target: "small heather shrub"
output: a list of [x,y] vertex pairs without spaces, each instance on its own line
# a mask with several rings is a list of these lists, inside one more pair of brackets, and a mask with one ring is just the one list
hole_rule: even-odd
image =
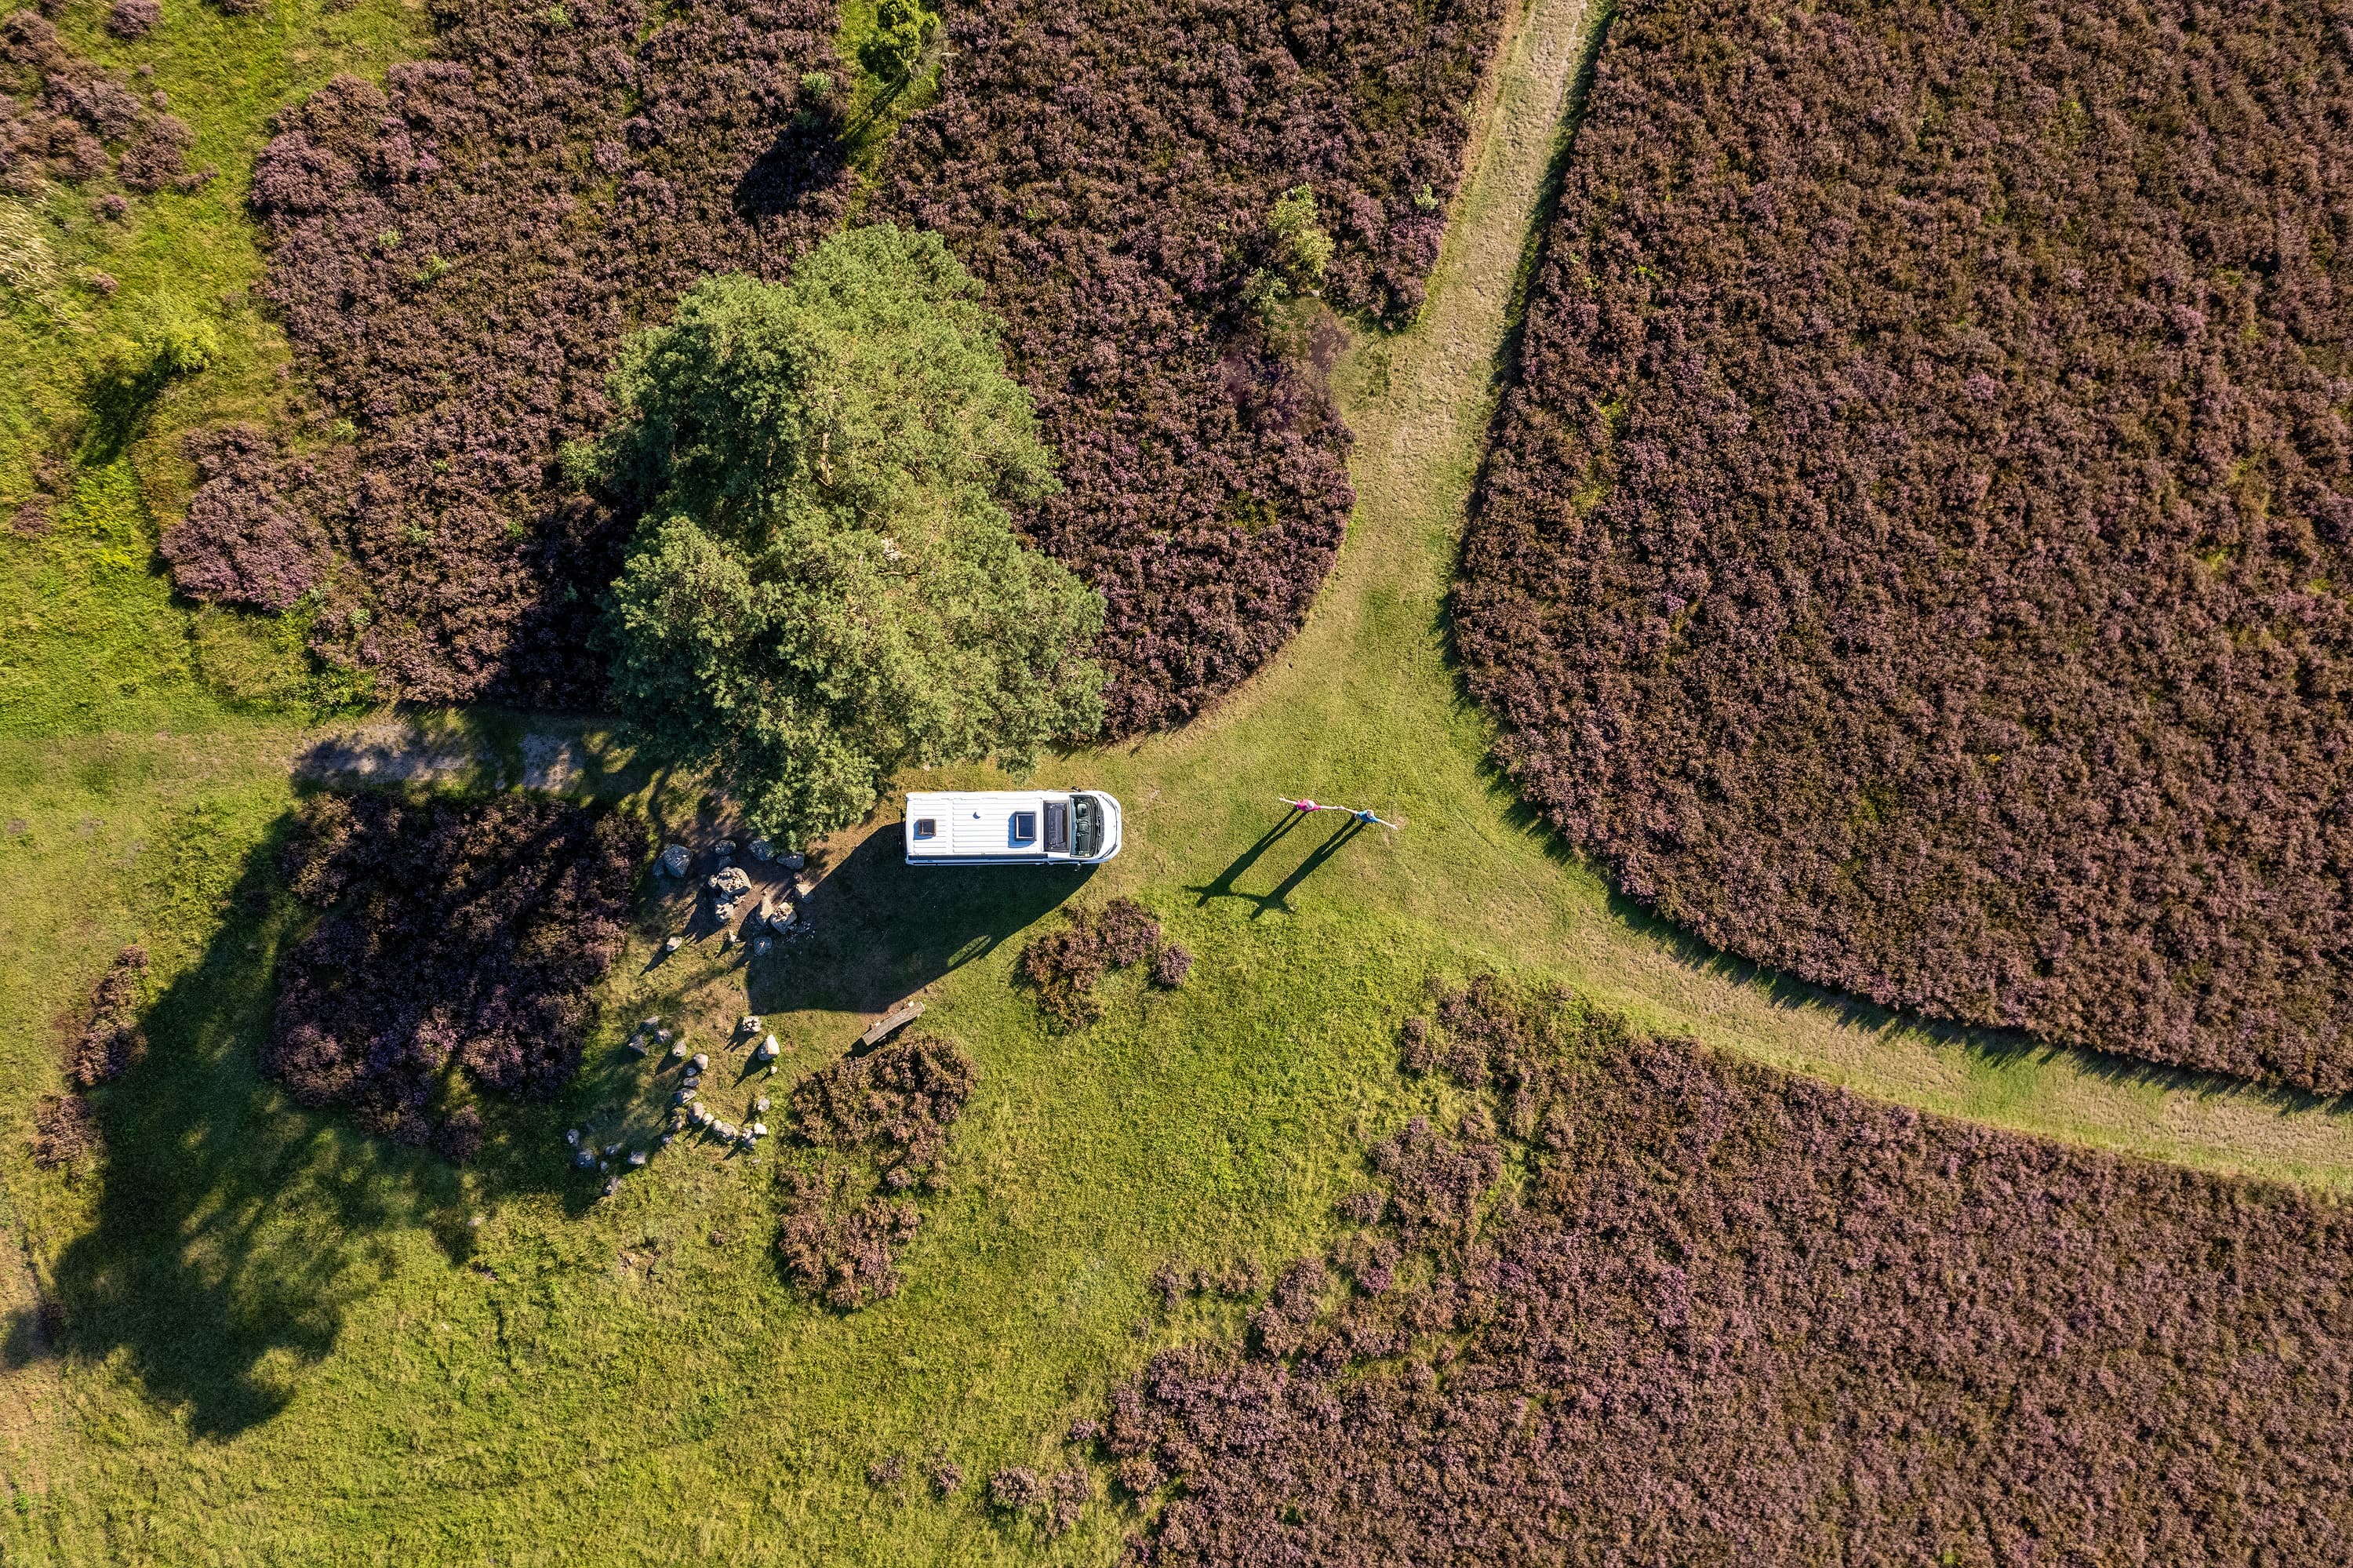
[[1170,1262],[1160,1265],[1150,1277],[1150,1287],[1161,1298],[1164,1309],[1171,1310],[1194,1288],[1194,1277],[1191,1271],[1179,1264]]
[[789,1100],[796,1135],[804,1145],[856,1159],[856,1165],[827,1160],[815,1171],[786,1166],[778,1174],[786,1214],[777,1240],[788,1277],[800,1288],[845,1312],[895,1295],[901,1284],[895,1255],[921,1225],[920,1213],[899,1194],[928,1185],[955,1123],[978,1082],[977,1070],[952,1039],[906,1031],[863,1056],[849,1056],[813,1072],[796,1086]]
[[895,1296],[901,1284],[895,1255],[920,1227],[921,1216],[912,1202],[872,1195],[871,1181],[849,1167],[828,1163],[815,1172],[786,1167],[778,1171],[785,1212],[777,1245],[788,1279],[800,1289],[840,1311],[850,1311]]
[[1066,908],[1064,927],[1034,938],[1023,948],[1017,966],[1019,978],[1036,991],[1042,1011],[1066,1027],[1079,1027],[1096,1019],[1101,1007],[1092,995],[1093,987],[1110,969],[1134,965],[1155,953],[1161,927],[1141,906],[1126,898],[1113,898],[1098,912],[1080,907]]
[[432,1148],[451,1165],[468,1165],[478,1158],[485,1141],[485,1128],[479,1111],[469,1106],[459,1107],[440,1120],[432,1132]]
[[993,1508],[1008,1512],[1019,1512],[1044,1502],[1047,1494],[1045,1487],[1034,1471],[1025,1467],[1008,1467],[990,1474],[987,1485],[989,1500]]
[[138,986],[148,963],[144,949],[135,945],[123,948],[95,987],[90,1005],[90,1018],[73,1043],[67,1065],[69,1077],[78,1087],[90,1088],[121,1076],[144,1049],[136,1016]]
[[789,1102],[797,1135],[810,1145],[841,1152],[864,1151],[876,1156],[887,1179],[892,1171],[904,1171],[913,1179],[927,1174],[944,1152],[951,1129],[978,1084],[977,1070],[953,1040],[918,1031],[905,1031],[864,1055],[845,1057],[811,1073],[794,1087]]
[[120,39],[133,40],[142,37],[160,22],[162,13],[159,0],[115,0],[108,14],[105,25],[108,31]]
[[188,434],[182,444],[200,481],[184,518],[165,527],[159,547],[181,592],[199,600],[280,611],[290,608],[320,582],[328,554],[324,532],[302,511],[300,496],[311,488],[318,471],[307,462],[288,462],[274,439],[250,425],[233,424]]
[[1048,1484],[1050,1502],[1041,1531],[1050,1539],[1058,1537],[1075,1528],[1082,1517],[1087,1504],[1093,1500],[1094,1489],[1092,1475],[1083,1467],[1074,1467],[1057,1473]]
[[[46,180],[82,185],[116,175],[132,189],[149,191],[188,180],[181,154],[194,143],[190,127],[134,91],[123,79],[78,54],[40,11],[24,7],[0,17],[0,191],[21,197],[36,197]],[[122,0],[107,21],[119,37],[137,37],[156,18],[155,0]],[[120,157],[109,151],[109,143],[125,146]],[[121,30],[137,24],[138,34]]]
[[102,1131],[93,1107],[82,1094],[69,1093],[63,1096],[44,1097],[35,1109],[31,1153],[36,1164],[47,1169],[99,1154],[103,1149]]
[[1114,1478],[1121,1489],[1132,1499],[1141,1500],[1148,1498],[1165,1482],[1166,1477],[1156,1463],[1147,1455],[1136,1454],[1120,1459],[1114,1467]]
[[1183,985],[1190,972],[1194,962],[1193,955],[1183,946],[1172,942],[1160,948],[1153,961],[1151,978],[1154,984],[1164,989],[1176,989]]
[[123,185],[135,191],[151,193],[181,182],[187,174],[185,154],[195,145],[195,131],[184,121],[170,113],[156,113],[145,124],[118,162],[118,174]]
[[1428,1020],[1416,1016],[1409,1016],[1403,1021],[1399,1033],[1401,1070],[1409,1076],[1419,1076],[1431,1071],[1436,1064],[1433,1047],[1430,1041]]

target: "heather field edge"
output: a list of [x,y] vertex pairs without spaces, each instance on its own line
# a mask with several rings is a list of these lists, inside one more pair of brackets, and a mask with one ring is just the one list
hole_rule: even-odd
[[[332,695],[305,666],[302,623],[194,606],[174,598],[153,556],[162,514],[184,506],[195,478],[178,449],[184,432],[227,419],[269,419],[283,399],[284,335],[250,297],[264,267],[243,197],[268,117],[343,71],[374,78],[419,47],[425,0],[364,0],[351,5],[282,0],[236,16],[202,4],[174,7],[148,36],[125,42],[105,30],[106,5],[82,0],[53,8],[59,33],[97,67],[165,96],[196,134],[189,163],[220,172],[198,188],[141,194],[118,222],[99,217],[95,191],[54,185],[37,202],[0,196],[0,219],[35,235],[39,268],[0,287],[0,512],[39,494],[42,466],[54,464],[54,526],[38,537],[0,526],[0,734],[28,736],[226,722],[244,708],[310,704]],[[89,441],[84,385],[95,346],[167,306],[210,328],[219,350],[203,375],[165,387],[112,451]]]
[[[214,718],[206,732],[0,739],[0,885],[32,894],[0,903],[0,1061],[13,1129],[0,1164],[10,1242],[0,1457],[21,1503],[0,1510],[7,1555],[48,1562],[1111,1562],[1134,1514],[1101,1501],[1060,1540],[987,1515],[973,1492],[996,1465],[1067,1466],[1060,1433],[1157,1345],[1235,1332],[1231,1309],[1195,1305],[1156,1316],[1146,1280],[1164,1259],[1278,1261],[1321,1243],[1369,1144],[1455,1091],[1397,1075],[1394,1028],[1432,981],[1484,968],[1572,984],[1639,1021],[1891,1100],[2111,1149],[2340,1190],[2353,1185],[2353,1118],[2311,1103],[1897,1020],[1718,959],[1642,917],[1526,817],[1484,766],[1488,729],[1461,698],[1439,619],[1525,246],[1594,13],[1586,0],[1538,0],[1511,32],[1425,313],[1409,333],[1360,344],[1338,371],[1359,499],[1347,542],[1304,630],[1251,682],[1183,732],[1048,764],[1122,794],[1131,846],[1082,896],[1134,895],[1199,959],[1189,983],[1166,995],[1113,980],[1103,1022],[1056,1035],[1009,981],[1020,935],[1069,890],[997,877],[912,897],[887,843],[830,845],[822,868],[845,889],[810,945],[747,970],[707,941],[657,967],[651,953],[681,910],[657,899],[607,989],[607,1021],[569,1098],[500,1119],[483,1161],[465,1174],[294,1107],[255,1071],[271,961],[290,926],[271,854],[316,729]],[[918,990],[981,1076],[895,1299],[842,1317],[790,1297],[772,1259],[776,1203],[765,1169],[680,1148],[608,1202],[565,1167],[564,1128],[621,1126],[660,1097],[614,1044],[629,1022],[656,1011],[715,1045],[747,995],[787,1045],[778,1093],[889,1001]],[[149,1064],[104,1093],[112,1159],[71,1184],[23,1157],[33,1098],[54,1081],[55,1019],[131,939],[153,953]],[[375,735],[448,760],[454,782],[505,781],[556,767],[582,790],[639,800],[666,832],[694,826],[693,793],[642,768],[595,730],[478,712]],[[891,1454],[953,1458],[974,1479],[953,1499],[871,1491],[866,1466]],[[1274,796],[1303,790],[1405,822],[1345,842],[1320,818],[1283,832]],[[49,1325],[32,1308],[34,1278],[74,1309]]]

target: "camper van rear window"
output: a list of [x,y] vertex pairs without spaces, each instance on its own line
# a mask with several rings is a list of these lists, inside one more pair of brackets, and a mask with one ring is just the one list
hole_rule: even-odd
[[930,818],[916,819],[914,825],[914,836],[919,839],[929,839],[936,836],[936,820]]
[[1030,811],[1013,812],[1011,822],[1011,836],[1014,842],[1024,842],[1035,840],[1037,833],[1037,813]]

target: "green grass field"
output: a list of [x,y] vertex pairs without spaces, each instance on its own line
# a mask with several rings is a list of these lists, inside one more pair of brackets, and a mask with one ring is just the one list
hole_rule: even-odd
[[[225,699],[189,654],[203,630],[171,609],[142,557],[117,567],[87,705],[62,697],[0,734],[0,1076],[9,1125],[0,1171],[10,1244],[0,1428],[0,1561],[54,1563],[1110,1563],[1134,1516],[1104,1501],[1060,1542],[989,1518],[976,1497],[877,1496],[864,1473],[881,1456],[1062,1467],[1061,1433],[1158,1344],[1233,1328],[1203,1307],[1162,1318],[1145,1281],[1164,1259],[1279,1261],[1320,1239],[1367,1145],[1446,1091],[1397,1075],[1393,1032],[1434,980],[1487,968],[1573,985],[1638,1019],[1893,1100],[2109,1148],[2338,1189],[2353,1184],[2353,1118],[2307,1102],[1898,1020],[1726,960],[1647,920],[1519,810],[1484,765],[1486,734],[1445,662],[1441,602],[1526,243],[1593,16],[1586,0],[1536,0],[1497,65],[1495,96],[1423,318],[1409,333],[1359,344],[1339,370],[1360,500],[1348,543],[1306,630],[1256,682],[1181,734],[1049,761],[1039,775],[1113,789],[1128,806],[1129,849],[1078,895],[1138,897],[1198,957],[1192,981],[1171,994],[1114,978],[1100,1024],[1058,1034],[1011,981],[1014,952],[1073,885],[1011,872],[915,874],[897,864],[890,836],[826,845],[816,938],[750,967],[708,942],[648,967],[682,910],[656,898],[608,987],[599,1044],[565,1104],[501,1113],[484,1159],[463,1174],[299,1110],[255,1074],[272,955],[293,915],[272,870],[298,758],[324,733],[277,697]],[[790,1046],[774,1091],[840,1050],[865,1018],[916,991],[983,1073],[895,1300],[845,1317],[793,1298],[773,1263],[773,1164],[677,1146],[607,1201],[566,1166],[565,1128],[632,1137],[652,1121],[660,1088],[614,1044],[640,1015],[659,1012],[713,1052],[740,1011],[763,1012]],[[154,953],[148,1060],[100,1096],[111,1158],[73,1174],[34,1170],[24,1151],[34,1103],[58,1084],[59,1021],[125,941]],[[607,735],[506,714],[375,721],[393,744],[466,760],[458,783],[511,783],[567,740],[586,789],[638,802],[665,833],[711,826],[713,801],[637,765]],[[1305,791],[1404,822],[1339,843],[1330,818],[1282,826],[1276,795]],[[131,694],[104,692],[110,662],[145,638],[182,652]],[[8,556],[9,614],[48,613],[32,568]],[[43,632],[38,657],[67,668],[74,639]]]
[[[364,0],[341,9],[316,0],[273,0],[258,15],[233,18],[200,3],[174,5],[146,39],[123,44],[103,31],[104,3],[72,0],[54,18],[72,47],[143,91],[159,90],[198,134],[188,164],[221,173],[192,195],[168,189],[133,198],[125,221],[101,221],[86,195],[58,185],[37,202],[0,196],[0,519],[41,491],[40,472],[48,470],[57,526],[36,539],[0,525],[0,734],[20,735],[213,723],[237,712],[308,705],[345,694],[306,670],[300,626],[174,604],[153,559],[159,519],[183,509],[194,476],[177,447],[185,429],[230,418],[269,421],[280,410],[286,344],[250,296],[263,268],[243,198],[269,116],[342,70],[372,77],[421,47],[424,0]],[[97,429],[84,409],[83,387],[103,344],[164,311],[209,324],[221,345],[212,367],[168,388],[122,432]],[[115,281],[111,295],[91,285],[94,274]]]

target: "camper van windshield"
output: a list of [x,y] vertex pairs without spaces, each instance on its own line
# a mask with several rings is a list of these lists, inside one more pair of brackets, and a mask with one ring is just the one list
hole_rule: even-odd
[[1091,857],[1100,851],[1103,826],[1102,807],[1091,795],[1078,794],[1071,798],[1075,831],[1072,853],[1078,858]]

